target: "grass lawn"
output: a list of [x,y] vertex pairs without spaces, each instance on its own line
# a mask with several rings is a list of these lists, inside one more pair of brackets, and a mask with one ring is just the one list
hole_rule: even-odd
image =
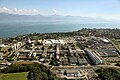
[[0,80],[27,80],[27,78],[28,72],[22,72],[18,73],[14,73],[4,74],[0,74]]

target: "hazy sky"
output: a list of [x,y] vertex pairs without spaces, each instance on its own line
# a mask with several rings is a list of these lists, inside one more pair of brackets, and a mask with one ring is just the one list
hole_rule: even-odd
[[96,17],[111,18],[120,19],[120,0],[0,0],[0,12],[4,12],[20,14],[34,14],[51,15],[56,14],[60,15],[64,15],[81,16]]

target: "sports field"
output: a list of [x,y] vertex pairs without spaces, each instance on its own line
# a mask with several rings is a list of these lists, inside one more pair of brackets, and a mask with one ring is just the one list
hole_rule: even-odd
[[14,73],[4,74],[0,74],[0,80],[27,80],[27,76],[28,72],[22,72],[18,73]]

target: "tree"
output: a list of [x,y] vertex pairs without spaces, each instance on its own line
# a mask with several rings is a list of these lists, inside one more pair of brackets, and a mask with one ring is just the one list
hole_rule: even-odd
[[27,78],[29,80],[34,80],[34,76],[33,72],[29,72]]
[[45,66],[40,64],[34,64],[31,68],[29,73],[28,74],[27,78],[29,79],[27,80],[33,80],[31,79],[36,80],[54,80],[54,76],[50,70]]
[[56,65],[55,60],[53,58],[50,62],[50,65]]
[[120,71],[119,73],[120,70],[118,68],[117,70],[114,68],[106,68],[101,70],[103,71],[98,75],[100,79],[105,80],[119,80],[120,78]]
[[64,74],[65,75],[67,75],[67,71],[65,69]]

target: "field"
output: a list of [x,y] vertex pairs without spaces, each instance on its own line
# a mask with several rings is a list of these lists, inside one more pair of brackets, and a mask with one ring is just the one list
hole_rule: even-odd
[[25,72],[20,72],[22,73],[14,73],[4,74],[0,74],[0,80],[27,80],[27,74],[29,73]]

